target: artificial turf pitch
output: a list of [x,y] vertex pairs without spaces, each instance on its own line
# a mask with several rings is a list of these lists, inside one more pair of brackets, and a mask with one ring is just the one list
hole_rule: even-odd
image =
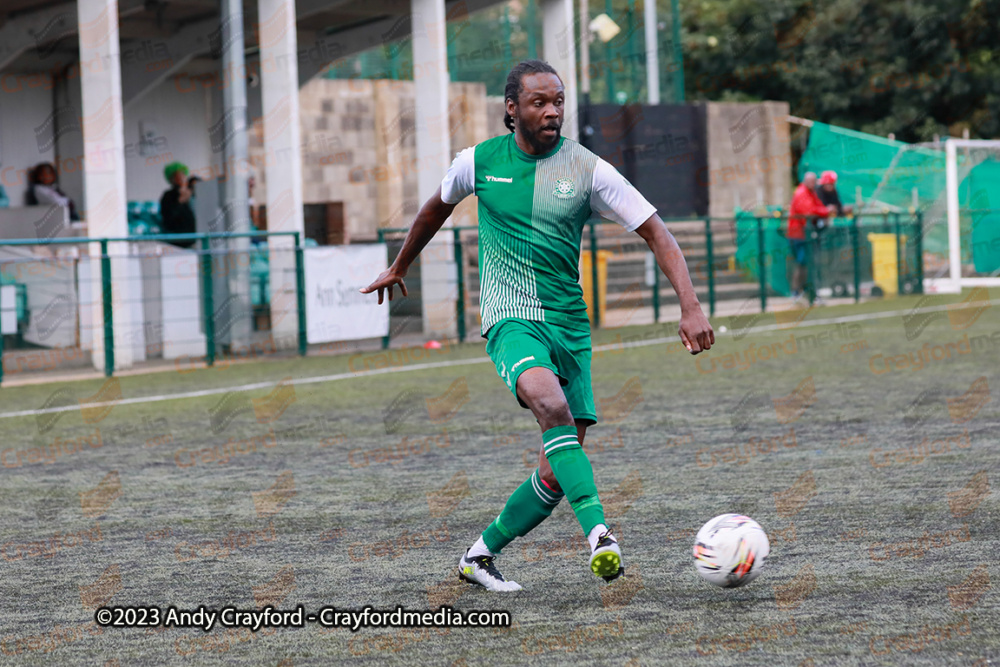
[[[70,404],[98,393],[125,399],[264,382],[265,388],[193,398],[0,419],[3,453],[0,538],[0,664],[531,665],[985,665],[1000,653],[997,485],[1000,467],[1000,309],[995,306],[813,325],[814,320],[913,308],[916,298],[813,311],[793,329],[774,329],[794,316],[716,320],[730,329],[709,353],[691,358],[675,342],[676,324],[597,331],[594,344],[610,346],[593,361],[594,394],[602,421],[589,431],[586,446],[612,526],[620,535],[628,576],[607,587],[590,573],[580,528],[566,502],[532,534],[509,545],[497,564],[525,589],[514,595],[491,594],[456,583],[456,561],[535,464],[541,435],[487,362],[307,384],[302,378],[401,364],[473,360],[485,356],[482,343],[448,347],[441,351],[311,357],[176,373],[0,389],[0,413]],[[98,604],[294,609],[453,605],[456,609],[510,610],[515,624],[509,629],[282,629],[273,631],[97,629],[92,620]],[[694,532],[709,518],[730,511],[753,516],[771,536],[771,552],[761,576],[746,588],[719,590],[696,577],[691,556]],[[52,463],[40,458],[56,444],[61,455]],[[673,342],[630,346],[661,336]]]

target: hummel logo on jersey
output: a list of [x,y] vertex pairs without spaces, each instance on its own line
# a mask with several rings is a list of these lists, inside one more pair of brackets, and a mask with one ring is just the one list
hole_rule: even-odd
[[512,177],[506,178],[500,177],[496,177],[489,175],[484,176],[488,182],[493,182],[512,183],[513,181]]
[[536,360],[534,355],[527,357],[522,359],[513,365],[511,369],[511,374],[522,364],[528,361]]

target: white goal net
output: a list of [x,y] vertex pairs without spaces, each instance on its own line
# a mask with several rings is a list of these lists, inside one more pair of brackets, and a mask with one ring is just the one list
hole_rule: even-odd
[[1000,141],[949,139],[939,142],[911,145],[900,148],[868,203],[876,206],[884,199],[899,200],[899,190],[912,191],[910,210],[920,212],[923,225],[923,257],[926,292],[959,292],[963,287],[1000,286]]

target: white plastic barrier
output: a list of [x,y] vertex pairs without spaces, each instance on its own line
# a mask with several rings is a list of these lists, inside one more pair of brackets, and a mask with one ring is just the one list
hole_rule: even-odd
[[171,254],[160,257],[160,271],[163,337],[163,359],[174,359],[184,356],[202,357],[206,351],[206,344],[203,328],[203,310],[201,298],[201,282],[199,256],[196,252],[188,250],[176,250]]

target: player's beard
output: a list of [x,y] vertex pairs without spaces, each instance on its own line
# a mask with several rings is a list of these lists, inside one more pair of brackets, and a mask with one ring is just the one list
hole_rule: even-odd
[[[541,126],[535,131],[531,131],[522,126],[521,131],[524,138],[532,147],[536,153],[545,153],[553,149],[559,141],[561,134],[561,125],[550,124]],[[555,132],[551,139],[547,139],[541,135],[541,131],[548,127],[555,127]]]

